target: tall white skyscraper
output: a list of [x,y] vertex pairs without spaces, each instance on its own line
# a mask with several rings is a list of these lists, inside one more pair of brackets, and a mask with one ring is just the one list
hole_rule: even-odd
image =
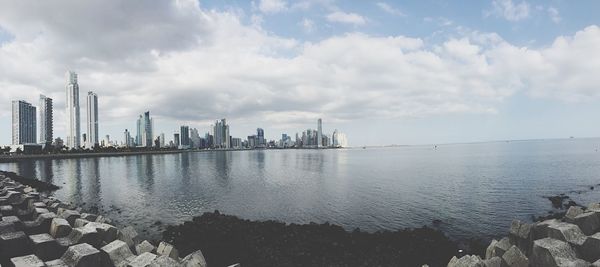
[[12,143],[15,145],[36,143],[36,107],[25,101],[20,100],[12,102]]
[[53,100],[50,98],[40,94],[39,105],[39,118],[38,122],[39,126],[39,143],[44,144],[51,144],[53,141]]
[[99,144],[98,118],[98,98],[96,94],[90,91],[87,96],[87,143],[85,147],[92,148]]
[[150,112],[148,111],[141,115],[140,115],[137,121],[137,125],[136,144],[137,146],[146,147],[153,147],[153,119],[150,118]]
[[322,143],[322,120],[320,117],[318,120],[317,143],[317,147],[321,147],[323,146]]
[[69,71],[66,74],[67,85],[66,86],[66,105],[67,127],[67,135],[66,133],[67,142],[66,146],[69,148],[77,148],[81,146],[80,139],[80,117],[79,94],[79,89],[77,75],[75,72]]

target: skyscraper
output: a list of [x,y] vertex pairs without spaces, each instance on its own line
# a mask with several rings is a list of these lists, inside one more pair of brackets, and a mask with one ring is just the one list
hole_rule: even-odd
[[229,125],[227,125],[226,120],[227,119],[221,119],[221,121],[216,121],[213,130],[214,128],[213,136],[214,134],[214,147],[217,148],[231,148],[229,130]]
[[264,136],[264,130],[261,128],[257,128],[257,138],[256,142],[257,142],[256,146],[262,148],[266,147],[266,142]]
[[322,134],[322,120],[320,117],[318,120],[317,138],[317,144],[316,142],[317,147],[321,147],[323,146],[322,141],[323,141]]
[[12,140],[14,145],[29,144],[36,143],[36,108],[29,103],[22,100],[12,101]]
[[124,136],[124,143],[123,143],[126,147],[130,147],[132,146],[131,141],[131,135],[129,131],[127,130],[129,129],[125,129]]
[[188,148],[190,147],[190,143],[189,126],[181,126],[180,129],[180,138],[181,140],[180,145],[184,148]]
[[148,111],[138,117],[137,124],[136,145],[144,147],[153,147],[153,121],[150,117],[150,112]]
[[80,139],[80,119],[79,96],[79,90],[77,74],[69,70],[66,74],[67,83],[66,88],[66,105],[67,127],[67,147],[72,148],[76,148],[81,146]]
[[99,144],[98,121],[98,98],[96,94],[90,91],[87,96],[87,143],[85,147],[92,148]]
[[38,122],[39,126],[39,143],[46,144],[51,144],[53,141],[53,100],[50,98],[40,94],[39,105],[39,118]]

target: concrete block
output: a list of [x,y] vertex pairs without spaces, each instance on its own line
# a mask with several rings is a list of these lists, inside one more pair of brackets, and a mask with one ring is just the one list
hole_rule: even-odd
[[60,259],[56,259],[58,260],[54,260],[45,262],[46,266],[49,267],[70,267]]
[[579,249],[580,254],[582,258],[588,261],[593,262],[600,259],[600,233],[596,233],[595,235],[589,236],[583,244]]
[[501,258],[496,256],[489,259],[484,260],[483,262],[485,267],[502,267],[502,265],[503,263]]
[[0,235],[0,259],[9,259],[14,257],[23,256],[31,254],[31,249],[29,244],[29,240],[25,233],[21,231],[16,232],[7,233]]
[[3,205],[1,206],[0,207],[0,214],[3,216],[12,216],[16,215],[16,211],[14,210],[12,205]]
[[578,226],[585,235],[591,235],[598,231],[600,228],[600,213],[592,212],[586,212],[575,216],[574,220],[574,224]]
[[74,210],[64,210],[63,212],[58,215],[58,216],[67,220],[71,226],[74,226],[75,220],[78,218],[80,218],[80,213]]
[[534,232],[533,237],[534,240],[542,239],[548,237],[548,227],[552,225],[554,225],[560,223],[560,221],[555,219],[550,219],[552,220],[548,220],[534,224],[533,229]]
[[186,256],[182,261],[182,266],[189,267],[206,267],[207,265],[206,261],[201,251],[199,250],[198,250]]
[[72,229],[72,228],[68,221],[62,218],[54,218],[52,221],[50,229],[50,234],[55,238],[65,237],[71,233]]
[[502,261],[506,266],[515,267],[528,267],[529,265],[529,261],[528,259],[521,251],[517,246],[512,246],[502,257]]
[[572,224],[568,223],[561,223],[563,222],[548,226],[548,237],[568,242],[569,243],[578,246],[582,245],[585,241],[586,237],[577,225]]
[[81,219],[84,219],[91,222],[95,222],[98,217],[98,215],[87,213],[81,213]]
[[34,209],[32,214],[33,218],[36,218],[40,215],[45,213],[49,213],[50,211],[48,209],[44,208],[36,208]]
[[75,267],[101,267],[101,258],[102,260],[101,252],[90,245],[85,243],[70,246],[60,259],[67,265]]
[[37,235],[33,235],[29,236],[30,241],[32,248],[34,254],[38,257],[44,261],[54,260],[59,258],[64,252],[53,237],[48,234],[39,234]]
[[39,258],[35,255],[28,255],[26,256],[11,258],[11,263],[16,267],[44,267],[46,266],[44,262]]
[[55,213],[51,212],[47,212],[49,213],[44,213],[37,216],[36,221],[40,228],[43,233],[49,233],[53,219],[57,217]]
[[11,232],[15,232],[16,230],[13,223],[12,222],[0,221],[0,234],[8,233]]
[[512,245],[507,237],[505,237],[496,243],[496,244],[494,248],[493,255],[496,256],[501,257]]
[[559,266],[564,267],[589,267],[590,265],[590,263],[580,259],[570,259],[558,258],[558,260],[557,261]]
[[587,206],[587,211],[589,211],[600,212],[600,203],[592,203]]
[[7,217],[2,217],[2,221],[12,223],[14,227],[17,231],[20,231],[24,229],[24,224],[18,217],[14,216],[5,216]]
[[170,257],[162,255],[154,259],[149,265],[151,267],[161,267],[165,266],[176,267],[181,267],[182,265],[176,260]]
[[117,240],[118,234],[119,232],[117,228],[111,225],[105,223],[91,222],[87,224],[86,223],[86,227],[91,227],[95,229],[98,233],[100,237],[101,240],[107,243],[109,243],[115,240]]
[[516,245],[523,253],[528,254],[530,252],[533,240],[533,225],[525,223],[518,220],[513,220],[510,227],[509,236],[510,243]]
[[[227,267],[241,267],[241,264],[237,263],[229,266]],[[486,267],[488,267],[487,265]]]
[[569,243],[555,239],[549,238],[546,238],[534,241],[532,253],[529,259],[532,266],[539,266],[558,267],[559,262],[559,258],[570,260],[576,259],[576,253],[569,244]]
[[456,256],[451,259],[447,266],[448,267],[484,267],[483,262],[483,260],[478,256],[470,255],[466,255],[459,259]]
[[74,228],[81,227],[82,227],[89,223],[89,221],[84,219],[78,218],[76,219],[75,220],[73,228],[74,226]]
[[158,247],[157,250],[157,254],[167,256],[178,260],[179,258],[178,250],[172,245],[163,241],[164,242],[160,242]]
[[498,242],[497,240],[493,239],[490,244],[486,249],[485,260],[490,259],[496,256],[495,253],[495,247]]
[[136,254],[140,255],[146,252],[154,253],[156,251],[156,247],[146,240],[144,240],[144,241],[137,245],[136,244],[135,251],[136,249]]
[[150,253],[146,252],[138,256],[132,261],[128,264],[128,266],[133,267],[144,267],[149,266],[152,262],[153,260],[157,258],[157,255]]
[[71,242],[73,244],[77,244],[86,243],[91,245],[94,247],[100,247],[101,241],[98,233],[95,228],[91,227],[80,227],[78,228],[73,228],[70,233],[67,237]]
[[127,243],[130,248],[134,248],[137,243],[138,245],[139,241],[138,234],[136,230],[132,227],[128,226],[118,231],[120,232],[118,234],[118,239],[123,241]]
[[104,255],[103,259],[104,263],[103,266],[116,266],[121,265],[121,263],[127,262],[127,259],[135,255],[131,251],[126,243],[120,240],[116,240],[102,247],[101,251]]

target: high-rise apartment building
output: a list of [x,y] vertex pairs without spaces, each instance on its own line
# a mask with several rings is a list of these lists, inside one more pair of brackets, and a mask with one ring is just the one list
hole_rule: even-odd
[[129,131],[127,130],[129,129],[125,129],[124,136],[124,143],[123,141],[124,146],[129,147],[131,147],[132,146],[131,141],[131,135]]
[[191,144],[189,126],[181,126],[180,129],[180,138],[181,140],[180,145],[184,148],[189,148]]
[[77,148],[81,146],[80,139],[80,118],[79,95],[79,90],[77,74],[69,70],[66,74],[67,85],[66,86],[66,105],[67,127],[67,147],[72,148]]
[[214,147],[217,148],[231,148],[230,140],[229,127],[226,122],[226,119],[221,119],[220,121],[216,121],[213,129],[214,143]]
[[322,120],[320,117],[318,120],[317,137],[317,141],[316,145],[317,147],[321,147],[323,146],[322,129]]
[[99,145],[98,117],[98,98],[96,94],[90,91],[87,96],[87,140],[86,147],[91,148],[95,147],[95,146]]
[[27,144],[31,144],[36,143],[36,107],[25,101],[22,100],[12,101],[12,143],[15,145]]
[[256,144],[257,142],[256,147],[258,147],[262,148],[266,147],[266,141],[264,137],[264,130],[261,128],[257,128],[257,132],[256,139],[257,137]]
[[44,144],[51,144],[53,141],[53,100],[50,98],[40,94],[39,105],[39,117],[38,121],[39,129],[39,143]]

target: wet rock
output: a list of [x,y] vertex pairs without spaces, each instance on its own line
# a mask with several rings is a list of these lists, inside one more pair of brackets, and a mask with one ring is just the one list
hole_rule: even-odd
[[146,240],[135,246],[136,252],[139,256],[140,255],[146,252],[154,253],[156,249],[156,247]]
[[11,263],[16,267],[44,267],[46,266],[42,260],[35,255],[28,255],[26,256],[11,258]]
[[528,267],[529,265],[529,261],[528,259],[521,251],[517,246],[512,246],[502,257],[503,264],[507,266],[514,267]]
[[127,259],[134,256],[126,243],[120,240],[116,240],[102,247],[101,251],[104,255],[103,259],[104,263],[104,266],[116,266],[121,265],[121,263],[127,262]]
[[582,245],[585,241],[586,237],[577,225],[566,223],[561,222],[553,225],[548,226],[548,237],[568,242],[569,243],[578,246]]
[[183,258],[182,263],[183,266],[188,267],[207,267],[207,264],[205,259],[204,256],[200,250],[198,250]]
[[543,238],[545,239],[535,240],[534,243],[532,253],[529,260],[532,266],[537,266],[558,267],[560,262],[560,258],[568,260],[572,260],[576,259],[576,253],[568,243],[566,242],[550,238]]
[[90,245],[85,243],[70,246],[60,259],[67,265],[75,267],[101,267],[101,252]]
[[585,235],[591,235],[598,231],[600,227],[600,213],[592,212],[587,212],[577,215],[574,219],[574,224],[576,224],[581,230]]
[[52,221],[50,228],[50,234],[55,238],[66,237],[71,232],[72,228],[68,221],[62,218],[54,218]]
[[119,230],[115,227],[105,223],[91,222],[85,225],[88,227],[95,228],[99,235],[100,239],[106,243],[109,243],[115,240],[117,240]]
[[546,197],[546,198],[550,200],[552,204],[552,207],[558,209],[562,209],[564,200],[569,199],[569,197],[561,194],[561,195]]
[[29,236],[30,241],[32,246],[33,253],[43,261],[48,261],[58,259],[64,252],[53,237],[48,234],[40,234],[34,235]]
[[158,255],[162,255],[170,257],[174,259],[179,259],[179,254],[177,249],[172,245],[163,241],[162,243],[161,241],[157,249],[157,253]]

